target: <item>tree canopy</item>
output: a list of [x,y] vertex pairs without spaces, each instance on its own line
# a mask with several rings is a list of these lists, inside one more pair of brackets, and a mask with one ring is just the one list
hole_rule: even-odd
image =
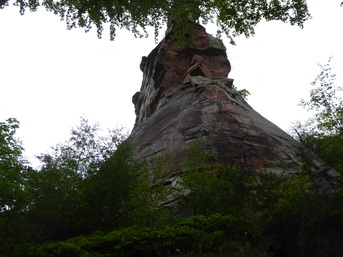
[[342,158],[343,154],[343,99],[342,97],[343,87],[336,83],[336,76],[333,72],[330,62],[332,58],[330,58],[327,64],[323,65],[319,64],[320,72],[311,84],[314,88],[310,92],[310,99],[306,101],[302,99],[300,105],[304,108],[314,113],[314,116],[304,124],[299,123],[295,125],[294,129],[296,133],[296,138],[305,146],[311,150],[324,161],[326,165],[330,166],[340,172],[343,172],[343,162]]
[[[15,119],[9,119],[5,122],[0,122],[0,212],[13,209],[15,204],[19,202],[23,192],[22,188],[22,184],[23,170],[25,170],[25,161],[22,156],[23,149],[19,141],[16,139],[14,137],[17,128],[19,128],[19,122]],[[1,216],[0,218],[0,228],[2,227]]]
[[[307,6],[306,0],[233,0],[229,1],[223,0],[121,0],[114,1],[110,0],[14,0],[14,5],[19,6],[21,15],[27,10],[36,11],[39,6],[43,6],[48,10],[61,17],[61,19],[66,21],[67,27],[69,29],[77,27],[82,27],[87,31],[96,26],[98,37],[101,37],[104,28],[103,24],[109,24],[111,41],[115,38],[117,29],[125,28],[132,32],[134,35],[139,37],[148,36],[148,28],[153,27],[155,31],[155,38],[159,33],[160,29],[171,20],[175,22],[177,36],[186,34],[187,26],[184,26],[189,20],[198,21],[204,24],[209,22],[216,23],[219,34],[223,33],[231,39],[242,34],[248,37],[254,34],[254,27],[263,19],[268,21],[273,20],[278,20],[302,27],[304,22],[310,18]],[[8,6],[11,0],[0,0],[0,8]]]

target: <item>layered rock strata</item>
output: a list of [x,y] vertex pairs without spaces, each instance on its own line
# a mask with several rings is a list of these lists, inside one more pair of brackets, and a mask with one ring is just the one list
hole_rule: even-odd
[[159,155],[166,152],[175,153],[186,151],[190,142],[200,136],[206,149],[212,150],[215,154],[216,162],[229,167],[242,169],[254,173],[269,171],[277,173],[295,174],[301,172],[304,154],[312,159],[314,171],[326,173],[330,176],[336,176],[335,171],[321,168],[319,160],[289,135],[255,111],[232,87],[233,81],[227,77],[231,69],[225,48],[221,41],[206,33],[205,29],[200,26],[195,26],[196,40],[183,48],[179,48],[176,42],[171,39],[168,33],[165,38],[148,56],[142,58],[141,69],[143,73],[143,80],[141,88],[133,97],[136,115],[136,122],[131,134],[132,142],[135,148],[135,159],[140,160],[145,160]]

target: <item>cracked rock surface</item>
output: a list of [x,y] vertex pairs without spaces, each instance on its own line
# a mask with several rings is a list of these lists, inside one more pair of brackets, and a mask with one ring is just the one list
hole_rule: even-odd
[[269,171],[277,173],[295,174],[302,171],[303,157],[305,153],[313,162],[313,170],[336,176],[335,170],[321,168],[320,160],[310,152],[305,149],[295,140],[282,130],[259,114],[232,88],[233,79],[226,78],[230,71],[230,63],[227,58],[225,48],[220,41],[205,32],[203,27],[195,26],[196,38],[194,42],[181,49],[167,34],[164,40],[146,57],[142,58],[141,69],[143,73],[143,80],[141,88],[133,97],[136,115],[136,122],[130,137],[135,148],[135,159],[140,160],[145,160],[166,152],[173,154],[186,151],[189,143],[198,137],[202,139],[204,148],[214,151],[216,162],[229,167],[242,169],[254,173]]

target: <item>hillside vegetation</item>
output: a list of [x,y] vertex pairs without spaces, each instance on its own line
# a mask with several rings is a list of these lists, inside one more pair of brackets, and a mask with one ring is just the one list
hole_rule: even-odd
[[[167,154],[140,164],[134,160],[130,139],[119,130],[112,131],[108,136],[99,136],[99,127],[82,119],[79,127],[73,129],[69,140],[55,147],[52,152],[39,156],[43,166],[38,170],[31,169],[24,157],[21,145],[14,137],[20,123],[14,118],[0,123],[0,256],[167,256],[294,257],[328,257],[343,256],[343,183],[341,179],[331,180],[331,188],[322,188],[320,174],[311,174],[311,163],[304,158],[302,173],[290,177],[268,173],[255,174],[216,165],[212,153],[203,148],[201,138],[194,139],[186,153],[172,156]],[[325,65],[316,81],[309,101],[305,105],[317,111],[311,126],[300,126],[296,128],[298,139],[322,158],[326,165],[333,167],[342,173],[342,102],[337,93],[339,88],[334,86],[329,66]]]

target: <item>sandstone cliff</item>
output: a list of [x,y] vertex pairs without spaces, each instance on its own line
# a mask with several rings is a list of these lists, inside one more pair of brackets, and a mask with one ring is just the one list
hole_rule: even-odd
[[232,88],[233,79],[227,78],[231,68],[225,49],[221,41],[206,33],[205,29],[200,25],[195,27],[196,40],[180,49],[171,38],[169,30],[166,36],[148,56],[142,58],[141,69],[143,73],[143,80],[140,91],[133,96],[133,101],[135,105],[136,121],[131,137],[135,150],[135,159],[144,160],[165,152],[173,153],[185,151],[188,147],[188,143],[200,136],[205,148],[213,150],[216,154],[216,161],[221,164],[255,173],[266,171],[278,173],[294,174],[301,172],[304,155],[308,156],[312,161],[314,171],[336,176],[335,170],[320,168],[320,161],[290,136],[258,113]]

